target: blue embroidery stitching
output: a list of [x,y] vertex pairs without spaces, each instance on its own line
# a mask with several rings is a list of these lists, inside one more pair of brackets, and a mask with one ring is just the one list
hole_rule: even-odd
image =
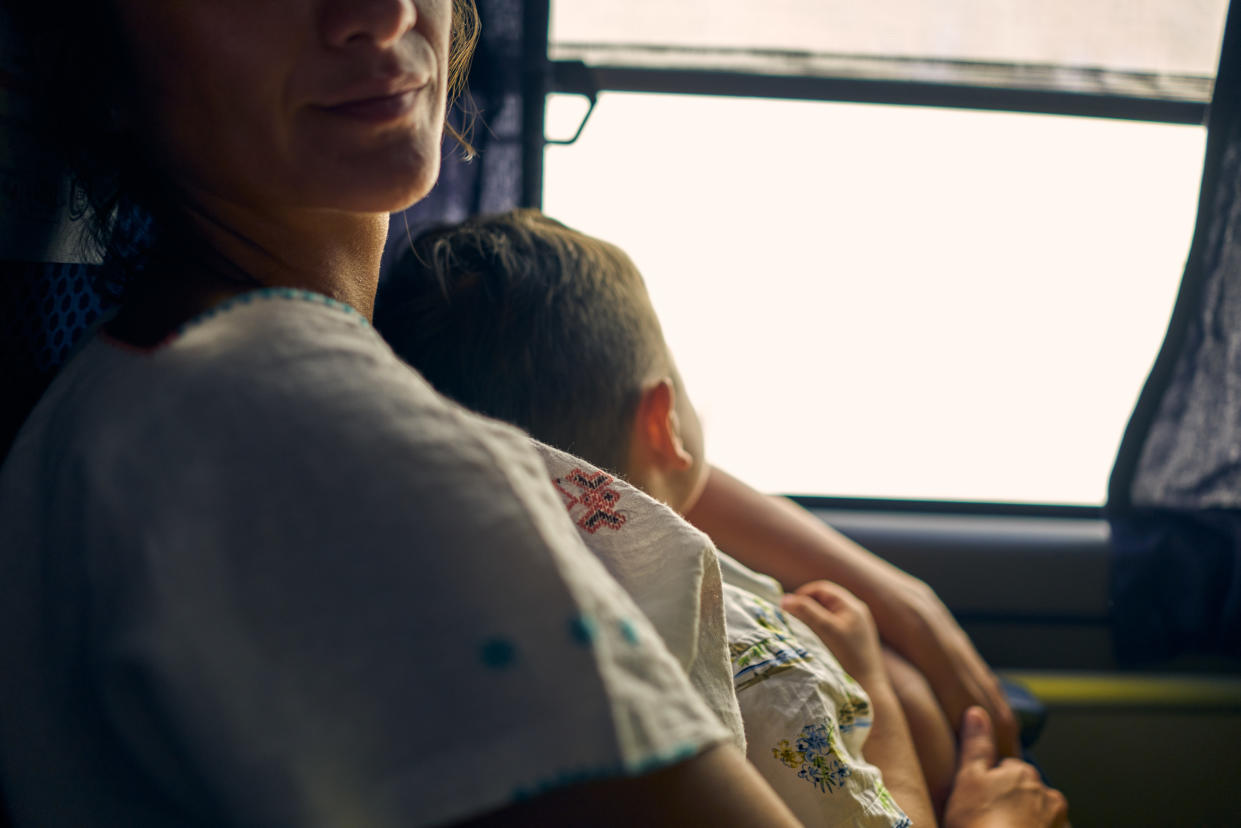
[[597,625],[593,617],[588,614],[584,613],[569,620],[568,626],[570,635],[577,643],[588,647],[592,645],[596,634]]
[[500,638],[492,638],[483,643],[479,651],[480,660],[488,667],[495,669],[504,669],[510,667],[516,661],[517,653],[515,645],[506,639]]
[[632,645],[636,645],[640,642],[635,625],[628,619],[621,619],[618,623],[619,629],[626,642]]

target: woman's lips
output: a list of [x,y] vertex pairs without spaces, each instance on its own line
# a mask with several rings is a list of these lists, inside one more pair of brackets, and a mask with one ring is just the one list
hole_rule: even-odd
[[410,89],[401,92],[373,97],[364,98],[321,108],[326,112],[363,123],[374,124],[383,124],[401,120],[412,111],[419,89]]

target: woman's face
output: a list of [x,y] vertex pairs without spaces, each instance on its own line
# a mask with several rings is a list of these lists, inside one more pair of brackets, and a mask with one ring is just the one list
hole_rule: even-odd
[[124,116],[177,184],[192,192],[257,209],[311,208],[360,212],[387,212],[401,208],[426,195],[438,174],[445,105],[451,0],[116,0],[136,78],[136,109]]

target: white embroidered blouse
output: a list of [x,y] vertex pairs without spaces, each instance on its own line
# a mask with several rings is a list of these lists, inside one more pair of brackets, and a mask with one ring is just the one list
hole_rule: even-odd
[[230,303],[152,350],[134,350],[97,335],[63,370],[16,440],[0,475],[0,775],[15,822],[45,826],[213,824],[260,825],[423,825],[453,822],[577,780],[636,773],[686,757],[729,736],[636,606],[584,546],[527,437],[447,403],[397,357],[359,315],[318,295],[264,290]]

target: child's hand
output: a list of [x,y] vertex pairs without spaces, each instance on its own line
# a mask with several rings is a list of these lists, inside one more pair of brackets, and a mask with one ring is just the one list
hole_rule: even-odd
[[782,598],[782,608],[806,623],[828,647],[844,669],[865,688],[869,690],[873,682],[887,680],[880,648],[877,629],[869,609],[861,600],[840,585],[821,580],[806,584]]
[[971,707],[966,712],[961,732],[958,770],[952,793],[947,802],[943,823],[948,828],[1060,828],[1067,825],[1067,802],[1063,794],[1044,785],[1034,767],[1017,759],[1007,758],[997,764],[995,737],[990,718],[982,707]]

